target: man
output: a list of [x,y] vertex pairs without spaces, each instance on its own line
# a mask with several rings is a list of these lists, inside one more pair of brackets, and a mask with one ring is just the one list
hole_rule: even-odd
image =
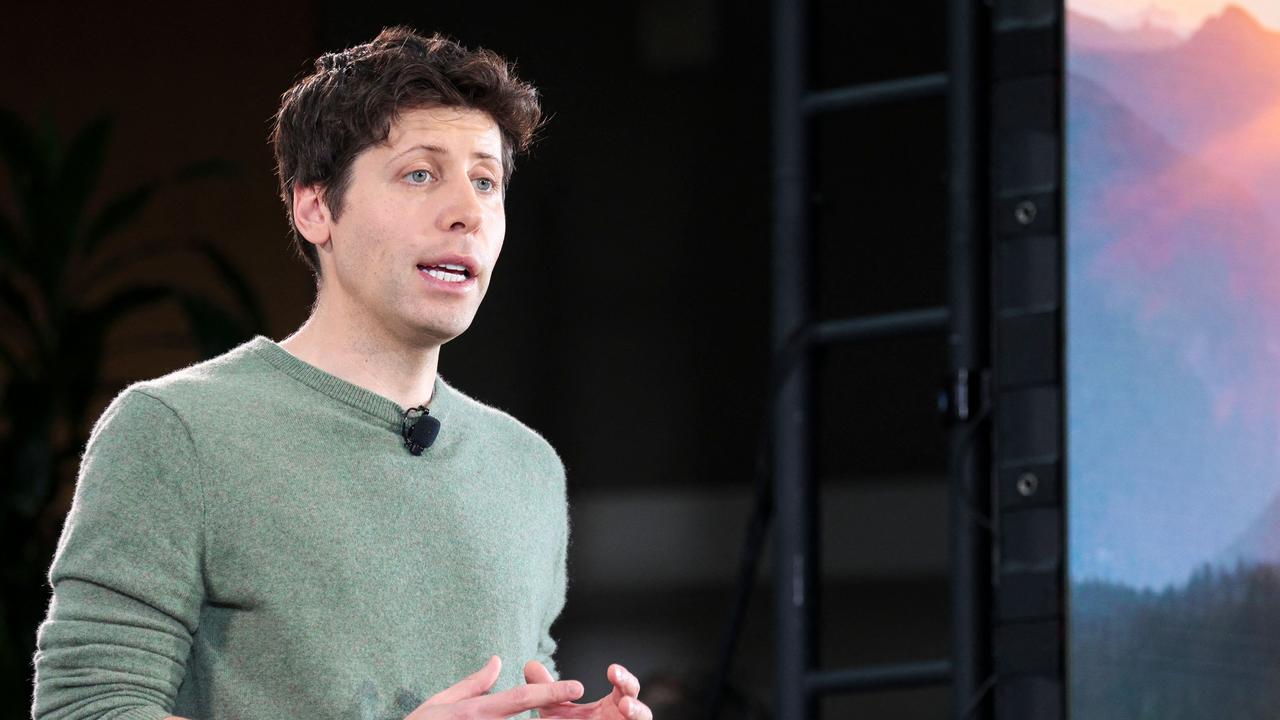
[[[283,196],[298,247],[317,277],[313,314],[297,332],[279,344],[260,336],[212,360],[130,387],[114,399],[94,428],[82,464],[75,497],[50,573],[55,596],[39,635],[34,713],[37,718],[376,718],[425,720],[502,718],[535,710],[543,717],[653,720],[634,677],[617,664],[606,670],[614,691],[596,702],[580,704],[581,682],[554,679],[550,627],[564,603],[567,528],[563,465],[544,439],[509,416],[466,397],[436,374],[441,345],[467,330],[490,283],[505,233],[503,201],[515,153],[525,150],[541,118],[536,93],[493,54],[395,27],[369,43],[318,59],[315,72],[285,93],[272,135]],[[438,436],[420,431],[428,422],[439,422]]]

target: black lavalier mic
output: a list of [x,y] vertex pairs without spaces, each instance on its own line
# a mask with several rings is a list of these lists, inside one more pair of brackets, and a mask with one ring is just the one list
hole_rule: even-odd
[[441,425],[438,419],[430,416],[428,408],[424,405],[406,409],[402,418],[402,435],[404,439],[405,446],[412,455],[418,456],[433,443],[439,432]]

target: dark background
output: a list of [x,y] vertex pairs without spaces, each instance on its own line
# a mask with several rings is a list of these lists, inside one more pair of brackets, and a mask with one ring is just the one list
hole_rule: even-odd
[[[770,340],[770,5],[759,0],[627,3],[361,3],[98,5],[7,6],[0,28],[0,105],[65,137],[105,112],[115,127],[98,194],[103,198],[206,157],[225,160],[234,170],[164,192],[116,242],[199,235],[223,248],[261,299],[267,335],[279,341],[305,320],[313,292],[310,275],[292,252],[266,141],[279,96],[319,53],[368,40],[384,25],[401,23],[497,50],[541,90],[550,121],[532,155],[519,161],[507,205],[509,224],[500,270],[472,329],[442,351],[441,374],[471,395],[510,412],[547,436],[567,464],[574,526],[569,604],[558,626],[561,670],[600,694],[607,662],[622,661],[638,674],[661,717],[693,715],[712,671],[748,511],[767,393]],[[946,361],[939,339],[885,341],[830,353],[820,363],[819,437],[824,549],[822,657],[824,666],[942,657],[947,651],[945,443],[933,406]],[[943,304],[945,297],[945,105],[940,98],[824,116],[815,126],[816,311],[825,318]],[[943,2],[846,3],[830,0],[814,5],[813,85],[821,88],[946,70],[945,9]],[[123,385],[200,360],[178,308],[161,305],[135,314],[110,330],[90,422]],[[763,571],[731,678],[741,712],[767,714],[771,699],[771,589]],[[948,699],[945,688],[826,700],[826,717],[942,718]],[[156,261],[136,271],[227,296],[227,288],[200,264]],[[34,533],[55,541],[76,473],[74,460],[59,465],[60,490],[40,512]],[[22,717],[30,687],[30,663],[6,668],[3,712]],[[48,587],[5,585],[6,609],[47,602]],[[7,643],[21,648],[28,630],[10,618]]]

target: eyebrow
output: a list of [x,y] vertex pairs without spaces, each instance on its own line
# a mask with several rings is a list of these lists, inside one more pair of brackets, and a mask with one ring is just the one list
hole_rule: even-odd
[[[392,157],[390,161],[394,161],[416,150],[422,150],[433,154],[450,155],[448,149],[437,145],[417,144]],[[471,154],[475,159],[499,161],[495,155],[485,152],[478,151]]]

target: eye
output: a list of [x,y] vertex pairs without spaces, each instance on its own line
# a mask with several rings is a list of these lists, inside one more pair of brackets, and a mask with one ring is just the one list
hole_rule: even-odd
[[489,178],[479,178],[474,180],[475,186],[483,193],[492,193],[496,188],[495,181]]
[[434,178],[433,177],[429,170],[420,169],[407,173],[404,177],[410,184],[421,185],[425,184]]

